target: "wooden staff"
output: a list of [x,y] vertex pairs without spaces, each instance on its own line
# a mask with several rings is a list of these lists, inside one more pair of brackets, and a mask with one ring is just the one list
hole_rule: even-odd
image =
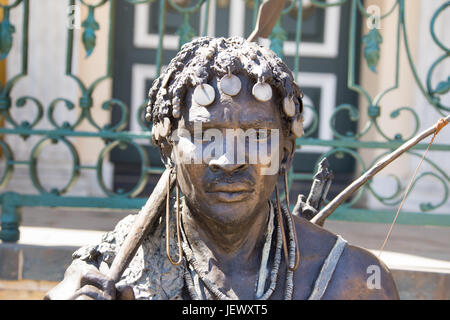
[[265,0],[260,6],[258,14],[257,20],[254,31],[251,34],[247,39],[248,41],[253,42],[257,41],[258,37],[267,38],[272,32],[273,28],[277,21],[284,7],[285,0]]
[[108,275],[116,284],[120,279],[123,273],[131,261],[149,230],[151,230],[154,225],[158,220],[165,206],[165,202],[167,194],[167,184],[170,183],[170,189],[173,188],[175,181],[175,175],[168,169],[166,169],[160,178],[152,193],[145,204],[139,212],[134,223],[113,262]]
[[392,152],[381,159],[366,172],[347,187],[327,205],[315,216],[310,221],[316,224],[322,224],[337,208],[340,205],[371,178],[405,152],[427,137],[432,134],[436,135],[450,120],[450,115],[445,118],[440,119],[435,125],[425,130],[409,140]]

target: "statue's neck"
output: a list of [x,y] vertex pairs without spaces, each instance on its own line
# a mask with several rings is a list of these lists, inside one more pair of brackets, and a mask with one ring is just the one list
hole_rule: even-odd
[[270,209],[268,202],[258,208],[248,221],[240,221],[231,225],[226,225],[209,220],[197,218],[203,215],[196,214],[184,201],[182,218],[184,231],[195,256],[196,260],[206,267],[213,263],[225,273],[239,268],[248,270],[259,268],[260,253],[263,245],[267,228]]

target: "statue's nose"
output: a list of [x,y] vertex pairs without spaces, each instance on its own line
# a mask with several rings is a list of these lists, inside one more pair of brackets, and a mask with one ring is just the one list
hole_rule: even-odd
[[248,164],[244,163],[234,162],[234,159],[230,159],[229,155],[225,154],[222,155],[216,159],[211,159],[208,164],[210,169],[214,172],[217,172],[221,170],[229,174],[238,171],[246,170],[248,168]]

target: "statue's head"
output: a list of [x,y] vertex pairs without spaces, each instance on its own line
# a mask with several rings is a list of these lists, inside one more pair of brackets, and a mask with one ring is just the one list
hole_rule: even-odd
[[152,137],[155,144],[159,146],[163,160],[167,166],[175,168],[179,185],[189,207],[204,218],[223,223],[239,223],[251,218],[268,200],[275,188],[279,175],[289,169],[295,152],[295,139],[303,134],[301,91],[295,83],[291,72],[279,57],[270,50],[241,38],[200,38],[184,45],[159,78],[155,80],[149,94],[149,102],[145,119],[153,121]]

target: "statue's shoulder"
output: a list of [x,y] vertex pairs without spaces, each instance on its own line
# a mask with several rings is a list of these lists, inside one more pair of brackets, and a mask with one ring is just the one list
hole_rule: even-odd
[[[391,273],[385,264],[368,250],[343,242],[342,238],[338,241],[339,236],[319,226],[315,225],[303,218],[294,217],[297,233],[298,242],[301,255],[301,260],[305,265],[303,270],[315,275],[310,284],[312,290],[327,259],[330,261],[335,260],[336,264],[322,299],[398,299],[398,293]],[[301,267],[299,271],[302,272]]]

